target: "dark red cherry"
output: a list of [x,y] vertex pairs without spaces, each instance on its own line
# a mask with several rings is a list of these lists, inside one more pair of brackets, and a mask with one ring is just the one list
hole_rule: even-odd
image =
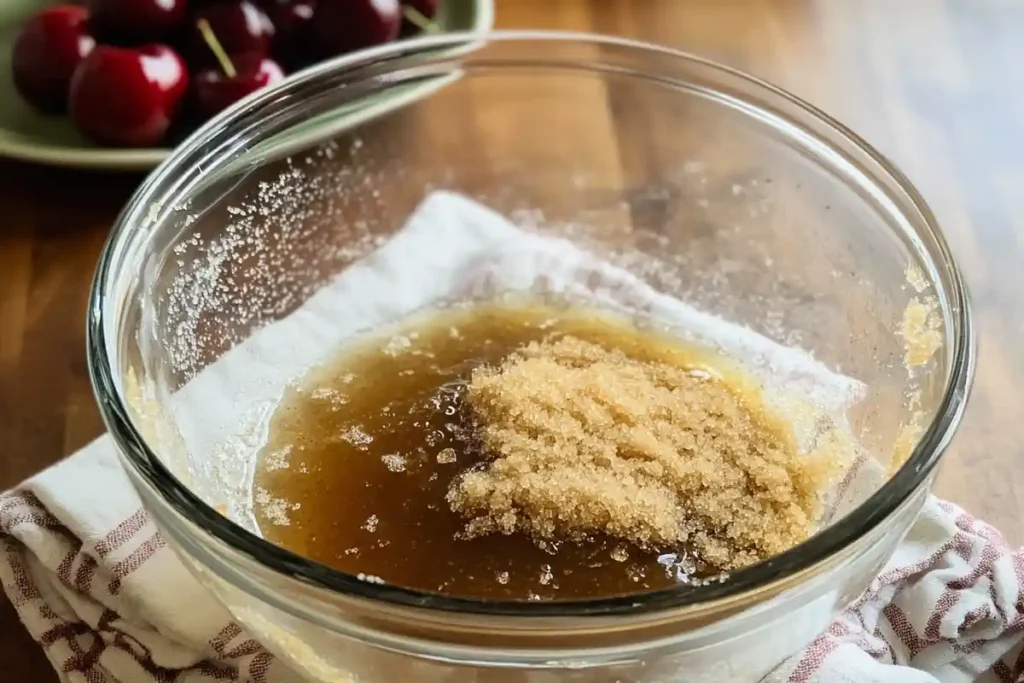
[[154,44],[135,48],[100,45],[93,49],[77,68],[71,81],[69,107],[72,120],[81,133],[99,144],[126,147],[143,147],[156,145],[163,139],[178,110],[188,85],[188,74],[183,60],[166,45]]
[[283,80],[284,72],[274,60],[257,54],[232,56],[230,63],[230,75],[221,66],[201,70],[195,76],[193,82],[193,107],[195,115],[201,120],[209,119],[235,102],[258,90]]
[[331,57],[394,40],[398,35],[401,22],[401,13],[399,0],[318,0],[310,26],[310,36],[315,54],[322,58]]
[[16,89],[30,104],[47,113],[60,113],[66,110],[70,82],[75,69],[96,44],[88,32],[86,11],[80,7],[69,5],[58,5],[38,11],[24,24],[15,41],[12,53],[12,75]]
[[271,51],[278,61],[289,68],[294,68],[304,62],[308,53],[308,31],[310,22],[314,15],[316,0],[261,0],[260,5],[274,26],[275,30]]
[[199,20],[204,20],[227,54],[251,54],[268,55],[275,32],[275,28],[266,13],[255,4],[247,0],[221,0],[197,12],[188,49],[189,62],[198,66],[213,66],[217,59],[198,26]]
[[90,16],[90,25],[99,42],[120,45],[137,45],[153,42],[170,42],[178,38],[186,25],[189,10],[187,0],[85,0]]

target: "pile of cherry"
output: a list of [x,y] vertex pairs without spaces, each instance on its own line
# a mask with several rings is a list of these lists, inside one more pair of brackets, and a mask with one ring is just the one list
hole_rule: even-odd
[[22,96],[37,109],[48,114],[68,114],[80,132],[100,145],[124,147],[151,147],[190,129],[249,94],[284,78],[284,74],[330,57],[389,41],[419,30],[432,30],[438,0],[86,0],[86,6],[63,4],[40,10],[24,24],[13,47],[12,62],[14,84]]

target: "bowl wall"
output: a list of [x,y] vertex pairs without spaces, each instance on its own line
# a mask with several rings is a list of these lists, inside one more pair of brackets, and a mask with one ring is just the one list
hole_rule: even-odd
[[[682,669],[689,680],[754,681],[825,628],[834,615],[860,593],[894,548],[923,502],[932,469],[959,417],[970,376],[970,330],[962,286],[930,215],[908,182],[843,127],[771,86],[698,59],[622,41],[571,36],[500,35],[434,38],[321,65],[221,116],[192,137],[148,181],[125,212],[101,263],[94,295],[90,343],[98,394],[141,497],[183,559],[261,641],[314,680],[385,681],[408,675],[424,681],[493,681],[496,666],[509,681],[668,681]],[[841,495],[826,528],[807,544],[710,589],[605,605],[508,607],[458,604],[357,582],[272,548],[260,540],[246,508],[262,423],[277,397],[273,384],[238,381],[218,371],[225,359],[259,350],[259,330],[290,315],[393,238],[422,201],[441,190],[462,194],[502,214],[530,233],[561,238],[630,274],[656,291],[808,354],[859,388],[855,402],[837,413],[873,470]],[[286,376],[301,353],[282,347],[261,350],[260,362]],[[424,259],[445,260],[441,241]],[[374,319],[379,324],[406,308],[394,307]],[[352,299],[353,331],[361,302]]]

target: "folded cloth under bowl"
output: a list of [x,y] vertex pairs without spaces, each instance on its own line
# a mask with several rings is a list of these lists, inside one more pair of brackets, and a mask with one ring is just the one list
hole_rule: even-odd
[[[102,437],[68,459],[0,496],[0,582],[31,635],[44,649],[62,681],[91,683],[147,681],[201,683],[226,680],[277,683],[301,680],[259,645],[176,559],[145,511],[122,470],[111,438]],[[996,531],[950,504],[931,499],[894,556],[865,594],[804,650],[767,677],[773,683],[899,682],[904,683],[1017,682],[1024,671],[1021,640],[1024,555],[1009,548]],[[429,303],[431,289],[457,289],[466,296],[536,278],[555,291],[572,294],[577,283],[597,281],[608,306],[637,307],[714,341],[726,351],[765,356],[783,385],[813,392],[828,384],[835,391],[817,396],[817,402],[846,401],[859,390],[856,382],[829,372],[765,338],[657,294],[624,271],[593,259],[566,242],[524,233],[497,214],[454,194],[436,193],[426,200],[406,226],[389,242],[316,295],[303,309],[253,335],[258,345],[286,339],[298,364],[308,343],[343,339],[347,332],[331,325],[353,325],[351,305],[335,316],[332,302],[346,303],[345,289],[358,283],[364,304],[392,285],[403,293],[389,301],[390,308],[415,309]],[[445,276],[436,277],[437,264],[423,257],[440,238],[452,248],[443,249]],[[316,335],[300,335],[289,319],[316,323]],[[276,385],[260,375],[260,391]],[[430,280],[429,288],[413,281],[418,274]],[[217,372],[221,380],[234,373]]]

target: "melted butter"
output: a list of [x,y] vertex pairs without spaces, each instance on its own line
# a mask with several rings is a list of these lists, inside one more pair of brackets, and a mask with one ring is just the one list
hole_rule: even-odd
[[266,539],[319,563],[372,580],[461,597],[530,600],[565,600],[616,596],[663,588],[720,574],[683,547],[645,549],[601,536],[575,542],[537,542],[522,534],[462,538],[466,520],[452,511],[445,497],[454,477],[485,460],[462,398],[473,367],[497,364],[528,342],[566,334],[642,359],[710,373],[747,394],[753,384],[725,361],[704,350],[683,345],[615,318],[592,310],[494,303],[421,315],[386,334],[373,334],[357,339],[287,392],[270,423],[268,442],[260,456],[254,483],[257,520]]

